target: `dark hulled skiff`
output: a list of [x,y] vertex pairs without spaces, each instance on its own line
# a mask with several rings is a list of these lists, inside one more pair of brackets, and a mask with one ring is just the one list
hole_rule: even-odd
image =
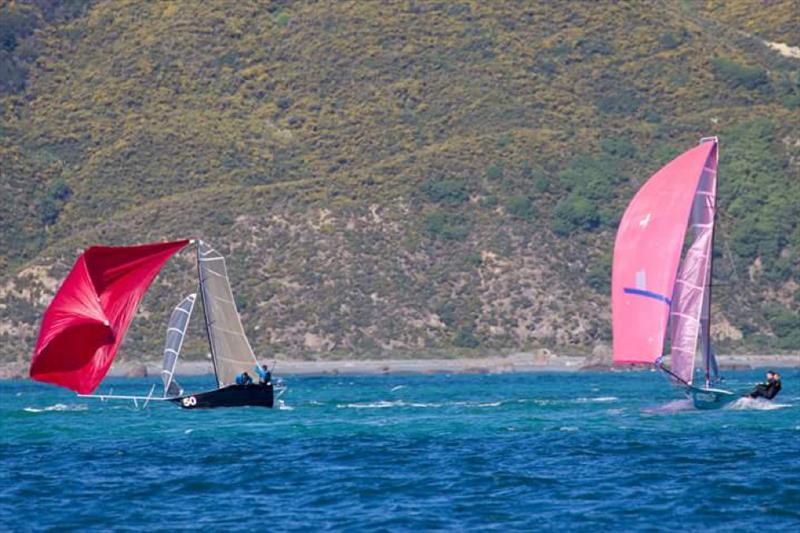
[[169,398],[171,402],[186,409],[200,409],[222,407],[231,407],[254,406],[273,408],[274,390],[272,384],[253,384],[251,385],[231,385],[214,390]]
[[260,372],[257,360],[244,331],[231,289],[224,257],[206,243],[198,240],[196,257],[200,298],[217,386],[216,390],[187,394],[173,377],[197,295],[191,294],[184,298],[172,312],[167,328],[162,375],[164,394],[159,399],[147,396],[92,395],[108,371],[143,295],[167,260],[193,240],[122,247],[92,247],[80,256],[45,312],[29,372],[33,379],[66,387],[85,397],[171,402],[187,409],[248,406],[272,407],[274,402],[273,383],[237,385],[237,377],[245,373],[254,376]]

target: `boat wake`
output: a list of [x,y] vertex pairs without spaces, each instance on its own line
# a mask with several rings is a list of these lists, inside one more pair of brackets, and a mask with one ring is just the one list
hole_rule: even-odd
[[679,412],[696,410],[691,399],[680,399],[671,401],[663,405],[645,408],[641,411],[648,414],[670,414]]
[[742,397],[723,408],[730,410],[774,410],[791,407],[791,404],[783,404],[760,398],[755,399],[747,397]]
[[492,408],[501,406],[503,402],[499,401],[491,402],[472,402],[466,401],[444,402],[409,402],[402,400],[394,400],[392,401],[382,400],[373,402],[362,402],[343,404],[337,404],[337,408],[344,409],[374,409],[397,408],[435,408],[458,407],[463,407]]
[[381,401],[357,403],[339,404],[338,403],[337,408],[363,409],[380,409],[396,407],[414,407],[421,408],[428,407],[441,407],[443,404],[429,403],[422,403],[406,402],[402,400],[389,401],[381,400]]
[[67,405],[58,403],[44,408],[25,407],[23,410],[26,412],[37,413],[55,411],[84,411],[88,410],[88,406],[84,405]]
[[579,397],[574,400],[575,403],[600,403],[615,402],[619,400],[619,398],[615,396],[602,396],[600,397]]

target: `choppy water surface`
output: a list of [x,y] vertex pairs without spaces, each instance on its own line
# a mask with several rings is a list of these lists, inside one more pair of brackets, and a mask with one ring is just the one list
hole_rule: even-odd
[[[0,382],[0,530],[74,529],[85,530],[265,529],[284,530],[531,530],[535,528],[630,530],[699,527],[722,531],[795,530],[800,526],[800,371],[784,371],[784,389],[775,404],[741,400],[726,410],[697,412],[656,374],[544,374],[290,378],[283,409],[251,408],[188,412],[160,402],[140,411],[127,402],[104,403],[81,399],[62,389],[29,382]],[[147,393],[152,380],[108,380],[101,389],[119,394]],[[728,387],[744,388],[762,376],[754,371],[729,374]],[[190,390],[208,388],[210,378],[181,381]]]

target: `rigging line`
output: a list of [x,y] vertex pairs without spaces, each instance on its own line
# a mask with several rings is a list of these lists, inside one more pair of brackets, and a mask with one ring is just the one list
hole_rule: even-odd
[[662,364],[657,362],[653,364],[659,369],[663,371],[683,384],[691,388],[691,384],[684,380],[680,377],[667,368]]

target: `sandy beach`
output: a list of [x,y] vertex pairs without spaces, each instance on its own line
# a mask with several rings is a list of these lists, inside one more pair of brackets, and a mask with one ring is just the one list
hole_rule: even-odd
[[[278,359],[274,373],[281,376],[294,375],[314,376],[319,375],[431,374],[442,373],[458,374],[477,373],[496,374],[518,372],[632,371],[644,371],[650,368],[646,366],[613,367],[608,356],[557,355],[544,350],[537,352],[519,352],[503,356],[490,356],[470,358],[365,359],[361,360],[352,359],[308,361]],[[787,368],[800,367],[800,354],[784,355],[718,355],[721,369],[776,368]],[[161,371],[161,360],[151,360],[143,362],[123,361],[115,362],[108,374],[112,377],[134,377],[159,376]],[[177,375],[191,376],[213,374],[211,361],[181,360],[177,368]],[[0,364],[0,379],[27,379],[27,365],[19,362]]]
[[[560,355],[545,353],[520,352],[504,356],[491,356],[475,358],[387,359],[303,361],[277,359],[275,375],[354,375],[464,373],[562,372],[587,371],[622,371],[649,370],[649,367],[612,367],[606,358]],[[740,369],[773,367],[780,368],[800,367],[800,354],[787,355],[719,355],[718,359],[722,369]],[[108,375],[115,377],[139,377],[160,375],[162,362],[155,360],[144,362],[121,361],[114,364]],[[179,361],[177,375],[201,375],[213,373],[211,361]],[[0,378],[15,379],[27,377],[27,368],[19,363],[11,363],[0,366]]]

